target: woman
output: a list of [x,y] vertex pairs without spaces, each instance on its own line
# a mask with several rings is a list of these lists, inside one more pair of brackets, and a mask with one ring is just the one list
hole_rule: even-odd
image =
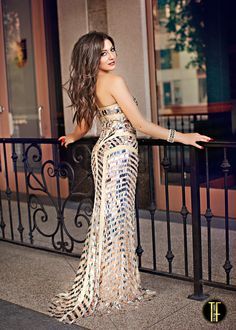
[[128,304],[136,304],[139,300],[148,299],[156,294],[156,292],[141,288],[140,278],[135,251],[135,192],[138,169],[138,145],[136,135],[136,129],[155,138],[179,142],[201,148],[197,141],[209,142],[211,138],[195,133],[189,133],[185,134],[164,128],[146,120],[141,114],[122,77],[112,73],[116,66],[117,56],[113,39],[106,34],[97,32],[90,32],[79,39],[75,45],[72,53],[71,68],[68,92],[72,105],[76,111],[74,118],[78,122],[72,133],[59,138],[62,145],[66,147],[86,134],[91,127],[94,117],[98,116],[101,123],[101,134],[92,151],[91,162],[95,188],[95,195],[93,211],[78,270],[72,287],[67,293],[62,293],[55,297],[49,309],[50,315],[55,317],[64,322],[73,323],[79,318],[98,313],[104,313],[116,308],[122,308]]

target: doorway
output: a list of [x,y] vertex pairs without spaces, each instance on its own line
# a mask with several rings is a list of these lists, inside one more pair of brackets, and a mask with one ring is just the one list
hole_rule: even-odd
[[[43,0],[2,0],[0,8],[0,56],[1,60],[0,65],[1,86],[0,93],[0,138],[46,138],[57,137],[57,133],[52,127],[57,127],[56,120],[54,113],[56,107],[52,106],[53,101],[52,88],[55,95],[56,90],[52,75],[55,70],[49,63],[51,57],[48,50],[52,45],[48,45],[49,36],[48,30],[52,27],[48,22],[50,19],[50,10],[45,16],[45,4]],[[1,163],[0,176],[0,189],[5,190],[5,177],[6,169],[9,175],[10,184],[12,182],[14,192],[14,168],[12,158],[12,145],[6,144],[7,169],[6,168],[6,163],[3,159],[4,154],[3,145],[0,146],[1,150],[0,159]],[[22,146],[17,143],[14,147],[19,160],[17,164],[19,184],[19,190],[24,192],[24,182],[23,165],[20,159],[22,152]],[[53,159],[52,149],[50,145],[42,145],[42,162],[47,159]],[[58,93],[57,89],[57,97],[59,100]],[[52,5],[50,9],[52,12]]]

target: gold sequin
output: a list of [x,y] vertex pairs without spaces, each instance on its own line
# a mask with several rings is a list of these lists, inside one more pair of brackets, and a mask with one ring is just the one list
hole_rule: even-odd
[[67,292],[59,294],[53,299],[49,307],[49,314],[65,323],[74,323],[78,318],[96,314],[106,314],[115,309],[122,309],[129,304],[138,304],[141,300],[155,296],[156,292],[141,288],[140,277],[135,250],[135,193],[139,159],[136,132],[117,103],[111,106],[102,108],[98,115],[102,125],[101,134],[92,151],[91,163],[95,187],[95,194],[93,211],[77,272],[71,289]]

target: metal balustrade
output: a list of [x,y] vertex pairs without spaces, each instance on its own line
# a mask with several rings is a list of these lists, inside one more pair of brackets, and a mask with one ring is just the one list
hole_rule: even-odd
[[[170,144],[164,141],[153,139],[139,139],[139,153],[147,152],[143,161],[147,160],[145,177],[148,177],[149,204],[147,208],[150,215],[149,219],[143,219],[142,212],[139,206],[141,186],[138,179],[136,201],[137,239],[137,252],[140,271],[194,282],[194,292],[189,298],[201,300],[207,298],[203,291],[203,284],[234,290],[236,289],[232,274],[235,260],[235,251],[233,251],[233,240],[236,234],[235,217],[228,211],[232,209],[232,178],[236,177],[235,160],[235,154],[236,142],[214,142],[201,144],[206,148],[202,151],[192,147],[188,147],[190,151],[190,183],[186,181],[185,146],[176,143]],[[84,138],[69,146],[67,151],[61,147],[56,139],[46,139],[0,138],[1,157],[0,186],[0,242],[4,241],[41,249],[80,257],[93,208],[94,193],[90,159],[92,148],[98,138]],[[224,236],[216,239],[214,222],[219,218],[213,215],[211,190],[212,180],[217,177],[221,180],[221,189],[224,193],[224,216],[220,220],[221,225],[220,234]],[[171,174],[171,161],[168,150],[176,147],[180,149],[179,190],[179,196],[170,196],[171,185],[169,178]],[[161,166],[165,196],[165,208],[161,212],[157,207],[156,203],[154,175],[155,166]],[[220,264],[214,253],[219,253],[219,249],[214,252],[213,245],[217,243],[219,239],[224,249],[224,264]],[[177,224],[182,227],[182,234],[178,236],[184,253],[175,250],[176,243],[173,239],[174,231],[178,231]],[[174,198],[180,198],[182,206],[179,211],[174,213],[171,209],[170,202]],[[201,213],[201,204],[200,191],[205,188],[206,206],[205,214]],[[150,234],[148,242],[144,243],[142,239],[144,225],[150,227]],[[225,281],[221,278],[216,281],[213,275],[213,267],[215,273],[223,269],[225,276]],[[188,207],[186,185],[190,184],[191,198],[191,213]],[[155,164],[153,156],[159,147],[161,157],[160,164]],[[159,231],[166,227],[166,235],[160,242]],[[157,246],[163,251],[166,247],[165,258],[161,259]],[[147,245],[152,258],[148,261],[144,261],[147,255]],[[177,253],[180,261],[178,268],[174,267]],[[173,220],[177,213],[182,222]],[[217,149],[214,160],[209,155]],[[206,235],[204,241],[202,237],[203,229]],[[188,234],[191,227],[193,232]]]

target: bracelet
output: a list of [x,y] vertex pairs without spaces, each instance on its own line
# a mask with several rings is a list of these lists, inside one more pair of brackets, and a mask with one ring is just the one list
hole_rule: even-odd
[[169,129],[169,134],[167,140],[168,142],[173,143],[174,142],[176,130],[174,129]]

